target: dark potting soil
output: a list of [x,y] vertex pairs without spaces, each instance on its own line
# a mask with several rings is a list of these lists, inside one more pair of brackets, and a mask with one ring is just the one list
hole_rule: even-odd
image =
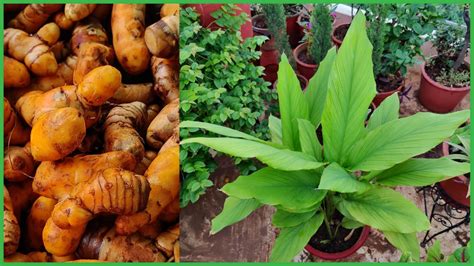
[[442,146],[442,144],[439,144],[431,150],[425,153],[415,157],[419,158],[439,158],[443,157]]
[[377,77],[376,80],[376,87],[378,92],[389,92],[397,89],[402,85],[403,79],[400,75],[394,75],[396,76],[388,77]]
[[[452,68],[445,63],[448,62],[455,62],[456,58],[439,57],[435,57],[430,63],[425,66],[425,70],[428,76],[433,80],[445,86],[453,88],[453,89],[460,88],[467,86],[466,83],[462,84],[452,83],[441,82],[436,79],[440,77],[443,70],[448,70]],[[464,63],[458,68],[457,73],[468,72],[469,74],[470,70],[468,66],[467,66]],[[469,81],[467,81],[467,84],[469,84]]]
[[343,41],[346,34],[350,26],[351,25],[347,24],[336,28],[336,30],[334,32],[334,37],[340,41]]
[[314,60],[308,56],[307,51],[308,50],[304,50],[298,54],[298,59],[303,62],[309,64],[315,64]]
[[256,27],[264,29],[267,29],[268,28],[265,20],[263,16],[258,19],[253,21],[253,26]]
[[[327,231],[324,222],[318,230],[315,235],[313,235],[309,242],[310,245],[317,250],[329,253],[333,253],[345,251],[355,245],[361,234],[363,229],[362,227],[354,230],[354,231],[350,237],[348,237],[352,230],[344,228],[341,225],[339,228],[337,234],[333,240],[329,242],[329,235]],[[340,223],[342,219],[342,215],[340,213],[336,212],[334,216],[335,224],[330,226],[333,232],[335,229],[336,225]]]
[[294,16],[299,14],[303,8],[304,7],[300,4],[284,4],[285,14],[288,17]]

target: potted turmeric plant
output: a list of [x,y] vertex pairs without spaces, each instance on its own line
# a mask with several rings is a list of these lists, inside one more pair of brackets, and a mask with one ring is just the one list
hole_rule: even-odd
[[[244,158],[256,158],[267,166],[247,176],[242,176],[220,188],[228,197],[225,202],[223,211],[212,221],[211,233],[215,234],[224,228],[241,220],[263,205],[273,206],[276,210],[271,223],[280,230],[270,257],[270,261],[289,261],[309,244],[308,250],[317,250],[320,257],[331,259],[342,258],[357,250],[367,238],[368,225],[384,233],[387,240],[406,254],[419,259],[419,248],[416,232],[426,231],[431,225],[423,212],[391,187],[428,185],[469,171],[469,164],[455,161],[448,158],[432,159],[412,158],[429,150],[450,136],[469,116],[469,110],[447,114],[419,113],[409,117],[399,118],[399,102],[396,96],[388,97],[371,115],[366,126],[367,111],[376,93],[371,57],[372,47],[366,33],[364,16],[360,13],[355,17],[337,54],[335,48],[330,49],[304,92],[299,89],[298,80],[286,57],[282,56],[278,73],[279,81],[277,85],[280,119],[270,115],[269,126],[273,141],[265,141],[240,131],[213,124],[185,120],[179,125],[183,129],[191,128],[205,130],[221,136],[217,137],[200,136],[184,139],[181,144],[198,143],[227,154]],[[431,164],[444,168],[442,173],[429,171]],[[317,137],[316,129],[322,126],[322,138]]]
[[312,9],[310,21],[311,27],[306,33],[305,42],[296,47],[293,51],[293,56],[296,60],[298,72],[308,79],[310,79],[314,74],[318,66],[323,59],[327,52],[331,47],[331,40],[332,18],[330,14],[330,10],[326,4],[316,4]]
[[466,7],[462,16],[466,25],[460,25],[452,23],[445,23],[439,26],[434,36],[433,43],[437,50],[438,55],[431,59],[421,67],[421,79],[419,97],[420,102],[428,109],[435,112],[445,113],[453,110],[456,106],[470,91],[470,66],[464,62],[468,50],[470,46],[470,19],[468,6]]

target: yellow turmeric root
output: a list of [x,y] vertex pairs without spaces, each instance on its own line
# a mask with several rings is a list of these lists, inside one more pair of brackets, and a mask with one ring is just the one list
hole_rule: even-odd
[[60,29],[59,27],[56,23],[52,22],[47,24],[46,24],[40,28],[36,34],[36,37],[49,46],[51,46],[55,44],[59,40],[60,34]]
[[74,77],[73,75],[74,84],[79,84],[89,72],[97,67],[112,64],[114,57],[113,50],[109,47],[105,45],[99,43],[91,42],[83,43],[80,48],[76,67],[74,71]]
[[159,105],[157,104],[152,104],[147,106],[147,120],[146,127],[148,128],[151,123],[154,119],[159,113],[161,109]]
[[31,79],[28,70],[25,65],[21,62],[8,56],[4,56],[4,84],[5,88],[20,88],[29,86]]
[[107,116],[104,125],[105,131],[104,135],[105,147],[105,151],[124,151],[132,153],[134,155],[136,162],[142,161],[145,151],[144,142],[139,133],[144,127],[147,120],[146,104],[139,102],[131,102],[133,103],[121,104],[111,109]]
[[4,222],[3,226],[4,230],[4,251],[5,257],[14,254],[17,250],[20,238],[20,228],[16,217],[13,211],[13,207],[9,193],[6,187],[4,185]]
[[132,262],[165,262],[166,258],[165,257],[154,244],[152,240],[144,237],[139,234],[134,234],[130,236],[122,236],[117,234],[113,227],[102,226],[98,228],[88,229],[81,241],[78,251],[79,256],[83,258],[98,259],[102,261],[117,262],[121,262],[125,261]]
[[66,17],[70,20],[74,21],[78,21],[90,15],[94,10],[96,6],[96,4],[65,4],[64,12]]
[[34,159],[38,161],[53,161],[63,158],[75,150],[81,143],[86,133],[86,126],[84,118],[80,112],[80,111],[72,107],[65,107],[45,113],[38,118],[33,127],[31,133],[31,152]]
[[28,144],[23,147],[13,146],[7,147],[5,152],[4,159],[4,175],[5,179],[11,182],[16,182],[23,181],[33,176],[35,171],[35,163],[31,153],[30,145]]
[[10,28],[4,29],[4,48],[16,60],[24,62],[27,67],[35,74],[39,76],[45,76],[54,74],[57,71],[58,65],[53,53],[49,50],[50,48],[37,37],[28,35],[29,34],[21,30]]
[[77,61],[77,56],[68,56],[64,62],[62,62],[58,65],[58,69],[56,73],[52,75],[39,77],[34,78],[30,87],[31,90],[37,90],[45,92],[61,86],[69,85],[73,85],[73,74],[76,67]]
[[22,123],[6,98],[4,98],[4,138],[6,146],[11,145],[22,145],[26,144],[29,140],[30,136],[30,129]]
[[148,128],[146,138],[147,144],[156,149],[159,149],[173,134],[177,129],[179,125],[179,100],[178,98],[164,107],[151,123]]
[[7,256],[5,252],[5,256],[4,261],[7,262],[34,262],[28,255],[21,253],[17,252]]
[[80,183],[76,186],[71,196],[67,199],[58,203],[55,207],[43,230],[43,240],[46,250],[51,253],[58,256],[64,256],[73,253],[79,244],[87,224],[96,214],[108,214],[129,215],[142,210],[146,207],[147,201],[150,191],[150,187],[144,176],[137,175],[132,172],[117,168],[110,168],[99,172],[89,181]]
[[168,58],[175,54],[178,50],[177,47],[179,40],[179,18],[176,16],[165,16],[167,17],[162,17],[162,19],[146,28],[144,38],[147,46],[150,52],[155,56],[164,58]]
[[173,255],[175,242],[179,239],[180,232],[179,228],[179,224],[175,224],[162,233],[156,238],[156,242],[155,243],[159,250],[163,252],[167,257],[171,257]]
[[113,4],[111,23],[112,30],[114,51],[115,51],[119,62],[126,72],[133,75],[137,75],[143,73],[148,67],[150,59],[150,55],[144,40],[145,24],[145,4]]
[[179,67],[177,59],[167,59],[155,57],[152,57],[151,66],[154,78],[154,89],[156,93],[165,103],[169,103],[179,98]]
[[175,222],[179,219],[180,209],[180,202],[179,197],[176,197],[163,211],[159,216],[159,220],[169,224]]
[[139,84],[124,84],[118,89],[114,95],[110,100],[110,102],[121,104],[122,103],[129,103],[137,101],[144,103],[148,103],[154,100],[154,96],[153,85],[152,83],[143,83]]
[[70,42],[73,54],[78,55],[80,48],[83,43],[87,43],[92,42],[99,43],[107,46],[108,41],[108,37],[106,32],[101,23],[97,19],[93,18],[87,18],[76,25],[73,31]]
[[54,21],[61,29],[66,30],[71,30],[74,25],[75,21],[73,21],[66,17],[65,13],[63,12],[59,12],[57,13],[56,13],[53,19]]
[[26,7],[12,20],[8,24],[8,26],[14,28],[19,29],[31,34],[35,32],[48,20],[49,16],[62,8],[63,4],[31,4]]
[[56,200],[42,196],[40,196],[33,204],[26,220],[26,232],[25,236],[26,240],[25,242],[30,249],[36,250],[40,250],[44,247],[42,237],[42,232],[47,220],[51,217],[51,214],[57,202]]
[[[65,45],[65,41],[58,41],[51,46],[50,49],[53,53],[55,57],[57,62],[61,62],[65,61],[70,54],[70,50],[68,46],[70,45],[66,44]],[[59,63],[58,66],[58,72],[59,70],[59,65],[62,63]]]
[[179,193],[179,146],[177,145],[160,152],[158,155],[153,161],[145,173],[145,176],[149,182],[151,187],[150,197],[145,210],[128,216],[124,215],[117,218],[115,222],[117,232],[122,235],[128,235],[137,231],[141,227],[147,224],[155,222],[160,214],[164,209],[169,204],[176,198]]
[[8,189],[12,203],[14,213],[18,220],[22,219],[31,205],[36,199],[38,195],[32,191],[32,179],[28,179],[21,182],[10,182],[6,184],[7,189]]
[[164,17],[173,15],[175,16],[179,16],[179,4],[163,4],[163,5],[160,10],[160,17]]
[[117,151],[94,155],[80,155],[73,157],[67,157],[59,161],[52,161],[42,162],[37,169],[32,186],[35,192],[43,196],[58,200],[63,200],[67,199],[78,184],[89,180],[93,176],[96,171],[102,171],[109,168],[121,168],[127,170],[134,170],[136,163],[133,155],[127,152]]
[[142,160],[139,162],[134,170],[134,172],[138,174],[143,175],[148,168],[151,163],[155,158],[157,156],[157,152],[150,150],[147,151],[146,150]]

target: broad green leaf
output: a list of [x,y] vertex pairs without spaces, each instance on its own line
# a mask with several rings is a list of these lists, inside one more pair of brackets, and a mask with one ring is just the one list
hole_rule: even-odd
[[288,171],[316,169],[322,166],[323,164],[312,157],[303,153],[292,151],[285,149],[279,149],[272,146],[249,140],[229,138],[191,138],[181,141],[181,144],[198,143],[229,155],[245,158],[252,158],[254,157],[271,167],[276,169]]
[[271,141],[274,143],[282,145],[282,131],[281,120],[278,118],[272,115],[270,115],[269,118],[269,127],[271,135]]
[[193,121],[184,121],[179,124],[180,128],[198,128],[202,129],[221,135],[228,137],[239,138],[260,142],[265,142],[255,137],[230,128],[217,125],[209,123]]
[[344,217],[341,224],[344,228],[349,229],[354,229],[359,228],[365,225],[355,220],[351,219],[347,217]]
[[285,211],[281,209],[277,209],[274,215],[273,214],[272,223],[273,225],[279,228],[289,227],[293,227],[298,225],[307,221],[314,216],[315,212],[315,211],[308,212],[302,213],[293,213]]
[[254,211],[263,205],[255,199],[240,199],[232,197],[227,197],[224,203],[224,207],[221,213],[215,217],[212,221],[211,230],[210,234],[215,234],[223,229],[228,226],[236,223],[244,219]]
[[465,150],[467,155],[470,155],[470,134],[469,136],[465,136],[459,135],[458,138],[462,144],[462,146],[463,146]]
[[308,85],[304,94],[308,102],[309,114],[309,121],[316,127],[318,127],[321,121],[322,112],[323,112],[325,104],[328,88],[328,82],[330,75],[336,56],[336,48],[332,47],[327,53],[325,57],[321,62],[315,74],[309,81]]
[[302,152],[309,155],[314,157],[318,161],[323,161],[322,154],[322,147],[316,135],[316,127],[307,120],[303,119],[298,119],[299,138],[300,140]]
[[348,194],[338,203],[343,206],[337,207],[348,212],[349,216],[360,222],[368,225],[379,230],[403,233],[411,233],[424,231],[429,229],[430,224],[425,214],[418,209],[412,202],[406,199],[399,193],[386,188],[376,187],[365,192]]
[[301,89],[299,81],[294,71],[288,61],[287,57],[283,54],[281,57],[281,61],[279,65],[278,74],[277,93],[278,91],[279,104],[282,128],[282,135],[283,145],[287,146],[290,149],[295,151],[300,149],[297,119],[299,118],[308,119],[308,104]]
[[233,182],[225,185],[221,190],[228,195],[242,199],[254,198],[263,203],[269,205],[282,205],[288,208],[305,208],[310,207],[321,201],[326,196],[326,191],[316,189],[319,177],[311,171],[293,171],[289,172],[277,170],[268,167],[257,171],[248,176],[240,176]]
[[438,239],[433,244],[432,246],[427,249],[427,257],[426,262],[444,262],[444,257],[442,253],[441,252],[441,244]]
[[314,212],[321,206],[322,202],[321,200],[314,205],[309,207],[303,208],[297,208],[299,207],[294,208],[290,208],[280,205],[275,205],[276,208],[279,209],[286,211],[286,212],[298,214],[303,213],[310,212]]
[[410,159],[404,162],[386,170],[377,175],[376,182],[383,185],[392,186],[424,186],[433,184],[437,182],[470,172],[470,163],[459,163],[444,157],[445,158],[433,159],[426,159],[422,158]]
[[376,93],[372,64],[372,46],[366,34],[366,20],[360,12],[353,20],[341,46],[338,51],[329,79],[327,97],[326,102],[322,116],[322,120],[324,144],[324,156],[330,162],[337,162],[343,165],[346,155],[355,142],[366,134],[365,125],[365,121],[368,108]]
[[378,108],[375,109],[368,122],[367,130],[372,130],[379,126],[388,122],[399,118],[399,98],[398,93],[394,93],[383,101]]
[[281,229],[280,233],[276,240],[270,256],[270,262],[288,262],[292,260],[299,252],[301,252],[308,243],[312,236],[316,233],[323,221],[323,213],[317,213],[309,220],[299,225],[294,227],[290,227]]
[[370,184],[356,180],[356,178],[350,174],[336,163],[333,163],[324,169],[319,185],[318,189],[333,191],[342,193],[361,192],[368,190],[372,187]]
[[354,145],[349,153],[349,157],[347,162],[344,166],[348,167],[352,170],[370,171],[387,169],[412,157],[430,150],[452,134],[456,128],[469,118],[469,111],[465,110],[448,114],[418,113],[412,116],[391,121],[380,126],[371,131],[362,139]]
[[387,231],[383,231],[385,236],[390,243],[405,254],[411,257],[414,261],[419,261],[420,255],[420,250],[419,243],[417,238],[416,233],[412,233],[406,234],[394,232]]
[[470,242],[468,242],[467,246],[456,249],[454,253],[449,256],[447,260],[449,262],[470,262]]

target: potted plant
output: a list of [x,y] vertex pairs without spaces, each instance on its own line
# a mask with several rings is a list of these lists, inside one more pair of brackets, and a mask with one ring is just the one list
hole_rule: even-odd
[[[467,245],[456,249],[452,254],[446,256],[446,255],[442,254],[441,248],[441,244],[439,240],[436,240],[432,246],[427,249],[426,256],[426,262],[446,262],[461,263],[470,262],[470,240]],[[407,255],[402,255],[399,262],[414,262],[414,259]]]
[[[335,25],[335,26],[331,34],[331,38],[334,44],[338,48],[340,47],[348,30],[350,26],[350,23],[340,23],[342,24]],[[354,4],[351,4],[351,16],[353,19],[354,13]]]
[[434,29],[433,25],[439,17],[436,14],[437,10],[436,6],[427,4],[423,5],[391,4],[385,5],[362,5],[361,8],[365,9],[368,17],[369,26],[368,31],[369,37],[374,46],[374,71],[376,71],[377,96],[374,98],[374,102],[377,106],[387,97],[394,93],[398,93],[402,91],[404,87],[404,80],[407,72],[407,68],[418,62],[417,56],[422,56],[421,46],[427,41],[423,36],[430,35]]
[[[204,27],[209,27],[216,28],[216,25],[214,25],[215,19],[211,14],[218,10],[224,5],[220,4],[187,4],[186,7],[193,7],[196,11],[196,12],[200,14],[200,24]],[[248,20],[241,26],[240,31],[243,39],[245,39],[253,36],[252,26],[251,21]],[[231,8],[236,11],[236,15],[239,16],[243,13],[245,13],[246,17],[250,17],[250,4],[235,4],[235,6]]]
[[297,21],[298,17],[302,14],[303,9],[303,5],[301,4],[283,4],[286,20],[286,25],[287,33],[289,37],[289,41],[292,48],[294,48],[298,45],[301,38]]
[[445,23],[438,28],[434,37],[433,43],[437,50],[438,55],[431,59],[421,67],[421,78],[419,96],[420,102],[428,109],[435,112],[444,113],[453,110],[456,106],[470,91],[470,68],[464,61],[465,57],[470,45],[470,21],[468,7],[463,14],[465,27],[450,23]]
[[[398,118],[399,100],[394,95],[386,99],[373,113],[365,127],[367,111],[376,92],[371,59],[371,45],[366,35],[364,15],[360,13],[354,18],[345,40],[336,55],[336,48],[330,49],[304,92],[299,89],[298,79],[284,54],[279,66],[279,82],[277,86],[281,119],[271,116],[268,121],[273,141],[265,141],[237,130],[203,122],[185,121],[180,124],[181,129],[203,129],[223,137],[197,137],[184,139],[181,144],[199,143],[221,152],[235,156],[260,160],[266,167],[247,176],[243,175],[220,190],[228,195],[223,210],[212,222],[211,234],[217,233],[225,227],[238,222],[263,205],[271,205],[277,209],[271,222],[280,230],[270,257],[270,261],[289,261],[309,244],[321,252],[336,254],[344,251],[337,248],[356,250],[350,246],[360,246],[366,236],[367,226],[375,228],[384,233],[389,242],[407,254],[419,257],[419,245],[415,233],[427,230],[430,224],[426,216],[416,206],[390,187],[399,186],[419,186],[431,184],[450,176],[456,176],[469,171],[469,164],[454,161],[448,158],[430,159],[412,158],[431,149],[444,139],[452,135],[457,128],[469,118],[468,110],[447,114],[419,113],[410,117]],[[442,167],[443,173],[427,171],[429,165]],[[317,138],[316,129],[322,126],[322,138]],[[352,244],[346,245],[345,237],[355,239]]]
[[310,79],[314,74],[318,66],[323,59],[327,52],[331,47],[331,42],[330,38],[331,30],[331,17],[329,8],[324,4],[315,4],[311,13],[311,28],[307,31],[304,39],[306,42],[299,45],[293,51],[293,56],[296,61],[298,72],[308,79]]
[[[470,163],[470,124],[469,124],[459,129],[448,141],[443,143],[442,147],[443,155],[451,159],[462,162]],[[465,174],[440,182],[440,186],[446,193],[449,197],[458,203],[468,208],[470,207],[470,173]]]

